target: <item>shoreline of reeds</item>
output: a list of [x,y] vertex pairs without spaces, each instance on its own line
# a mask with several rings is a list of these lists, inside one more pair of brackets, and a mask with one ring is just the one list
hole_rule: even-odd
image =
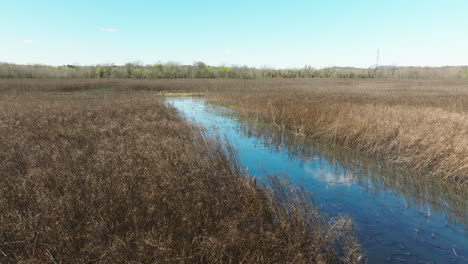
[[468,83],[452,82],[430,82],[402,81],[398,82],[376,81],[307,81],[298,82],[287,80],[280,82],[257,82],[245,83],[236,89],[231,85],[220,84],[218,88],[207,94],[208,101],[231,106],[241,116],[258,119],[272,124],[280,130],[285,129],[299,136],[304,136],[366,154],[378,156],[393,164],[401,164],[415,172],[430,179],[446,181],[456,184],[461,188],[465,188],[468,182]]

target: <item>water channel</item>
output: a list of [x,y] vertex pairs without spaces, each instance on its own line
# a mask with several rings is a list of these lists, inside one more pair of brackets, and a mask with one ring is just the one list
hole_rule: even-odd
[[444,183],[429,181],[424,177],[409,173],[403,168],[394,167],[386,164],[375,157],[364,156],[345,149],[312,141],[300,136],[296,136],[255,120],[238,118],[232,110],[219,106],[207,104],[203,98],[175,97],[167,97],[166,102],[176,108],[184,118],[204,128],[209,135],[226,138],[237,151],[240,162],[250,175],[260,180],[269,174],[287,175],[293,184],[300,185],[312,194],[316,203],[327,217],[347,215],[353,218],[360,243],[363,247],[368,263],[468,263],[468,195],[466,191]]

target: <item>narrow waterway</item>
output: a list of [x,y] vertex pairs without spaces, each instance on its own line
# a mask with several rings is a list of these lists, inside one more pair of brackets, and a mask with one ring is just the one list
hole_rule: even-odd
[[207,104],[203,98],[174,98],[166,98],[166,102],[174,107],[189,121],[204,127],[209,135],[226,138],[236,150],[243,167],[247,169],[250,175],[260,180],[267,174],[286,175],[293,183],[303,187],[312,194],[316,202],[326,216],[347,215],[352,217],[355,223],[358,237],[364,249],[368,263],[468,263],[468,208],[467,193],[449,185],[428,181],[423,177],[410,174],[403,169],[389,166],[374,157],[363,156],[350,151],[307,140],[303,137],[293,135],[253,120],[240,119],[227,108]]

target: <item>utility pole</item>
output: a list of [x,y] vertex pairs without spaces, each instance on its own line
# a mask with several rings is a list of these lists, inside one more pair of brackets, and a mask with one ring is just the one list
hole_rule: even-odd
[[377,77],[376,76],[377,71],[379,64],[379,48],[377,51],[376,63],[373,75],[374,75],[373,78]]
[[379,48],[377,51],[376,66],[376,70],[378,68],[379,64]]

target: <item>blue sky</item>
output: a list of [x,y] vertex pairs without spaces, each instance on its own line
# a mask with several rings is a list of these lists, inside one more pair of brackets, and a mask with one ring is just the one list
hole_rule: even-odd
[[242,65],[282,68],[309,65],[313,67],[342,66],[368,67],[375,64],[377,48],[380,50],[380,64],[391,65],[439,66],[448,65],[468,65],[468,0],[327,0],[294,0],[270,1],[258,0],[214,1],[208,0],[188,1],[176,0],[158,1],[115,1],[102,0],[96,1],[0,0],[0,61],[18,63],[36,63],[58,65],[73,63],[83,65],[105,63],[123,64],[132,61],[140,61],[146,64],[169,61],[185,64],[201,61],[213,65]]

